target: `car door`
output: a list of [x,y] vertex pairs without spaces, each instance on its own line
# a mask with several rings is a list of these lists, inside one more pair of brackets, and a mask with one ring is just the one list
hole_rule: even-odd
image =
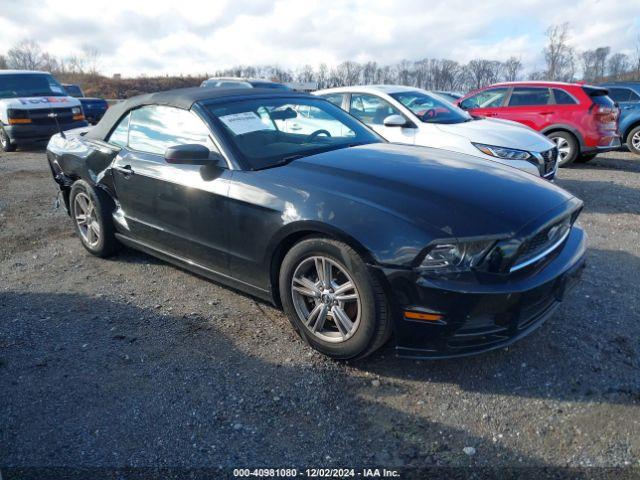
[[133,110],[128,121],[128,135],[119,154],[112,164],[114,184],[120,206],[121,221],[128,229],[126,235],[134,240],[165,252],[199,264],[221,273],[227,271],[227,235],[224,228],[228,214],[227,196],[232,173],[226,165],[214,162],[209,165],[168,164],[163,157],[167,147],[183,144],[201,144],[207,146],[214,155],[219,153],[205,124],[194,112],[167,106],[150,105]]
[[384,125],[384,119],[391,115],[399,115],[407,119],[405,115],[387,101],[379,96],[372,94],[356,93],[352,93],[350,98],[349,113],[354,116],[377,132],[387,140],[396,143],[415,144],[415,138],[416,128],[412,127],[388,127]]
[[500,109],[499,118],[518,122],[537,130],[541,130],[547,125],[551,123],[554,113],[553,98],[551,94],[551,89],[546,87],[532,87],[525,86],[521,87],[514,87],[507,101],[507,104]]
[[509,93],[510,87],[493,87],[478,92],[459,102],[459,106],[474,115],[488,117],[501,117],[501,113]]

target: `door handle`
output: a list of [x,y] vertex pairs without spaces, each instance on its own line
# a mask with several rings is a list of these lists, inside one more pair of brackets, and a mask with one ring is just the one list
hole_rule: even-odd
[[130,176],[130,175],[134,174],[134,172],[131,166],[132,165],[126,165],[122,166],[116,166],[112,167],[112,169],[121,173],[126,177]]

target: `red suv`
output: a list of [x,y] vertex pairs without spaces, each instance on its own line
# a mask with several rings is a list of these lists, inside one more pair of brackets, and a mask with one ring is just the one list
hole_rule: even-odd
[[539,131],[555,142],[559,150],[558,165],[567,165],[576,160],[585,162],[591,160],[600,152],[614,150],[620,147],[617,121],[619,116],[619,110],[613,101],[609,98],[607,89],[582,84],[555,82],[510,82],[492,85],[472,92],[457,101],[460,107],[478,116],[493,117],[519,122]]

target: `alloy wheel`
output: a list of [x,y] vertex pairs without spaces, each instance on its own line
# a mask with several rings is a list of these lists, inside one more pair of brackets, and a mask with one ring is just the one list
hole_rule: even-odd
[[101,238],[101,228],[96,215],[95,205],[89,196],[85,192],[80,192],[75,196],[74,203],[74,209],[75,219],[78,229],[83,240],[88,246],[93,248],[97,246]]
[[9,144],[9,140],[7,135],[4,129],[0,128],[0,144],[4,150]]
[[640,131],[638,131],[632,136],[631,141],[632,146],[636,151],[640,151]]
[[323,341],[335,343],[344,342],[353,336],[359,327],[362,310],[360,296],[356,285],[346,268],[326,256],[313,256],[305,259],[299,264],[294,272],[291,283],[291,292],[294,306],[297,314],[310,333]]
[[552,140],[556,145],[558,149],[558,164],[562,164],[566,162],[567,157],[569,157],[571,153],[571,146],[565,138],[561,137],[553,137]]

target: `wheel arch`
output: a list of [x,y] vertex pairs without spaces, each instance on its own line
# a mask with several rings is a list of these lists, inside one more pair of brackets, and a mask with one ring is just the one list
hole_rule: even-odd
[[550,133],[559,132],[565,132],[570,134],[574,136],[578,142],[578,145],[581,152],[585,148],[584,139],[581,133],[574,127],[570,125],[564,124],[553,124],[539,131],[547,137]]
[[633,129],[640,126],[640,118],[638,118],[627,126],[622,134],[622,137],[623,143],[626,143],[629,135]]
[[286,225],[270,243],[266,256],[265,263],[269,270],[269,280],[274,303],[279,307],[281,306],[279,287],[279,278],[282,261],[289,250],[299,242],[306,238],[313,237],[318,237],[341,241],[356,251],[363,259],[367,263],[375,263],[374,257],[368,249],[353,237],[345,232],[335,227],[320,222],[312,221],[304,221]]

